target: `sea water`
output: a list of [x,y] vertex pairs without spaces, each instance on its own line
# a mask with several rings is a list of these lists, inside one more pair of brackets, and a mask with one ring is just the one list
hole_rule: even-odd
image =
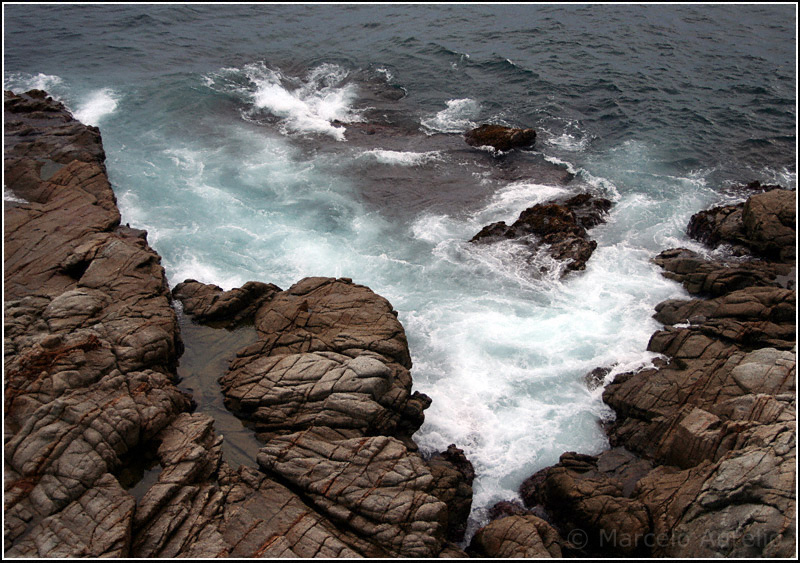
[[[189,277],[229,289],[253,279],[288,287],[305,276],[347,276],[391,300],[406,330],[412,355],[414,387],[434,400],[415,439],[426,454],[456,443],[476,467],[473,529],[496,500],[514,498],[522,480],[568,451],[596,454],[609,446],[600,424],[614,415],[583,377],[596,367],[611,367],[610,375],[647,366],[654,355],[645,351],[650,335],[661,326],[650,317],[658,301],[687,296],[679,285],[664,278],[650,260],[663,249],[682,246],[706,252],[684,234],[690,216],[708,206],[742,199],[730,186],[755,180],[796,186],[796,11],[792,5],[555,6],[554,5],[190,5],[5,5],[5,89],[43,88],[66,104],[80,120],[101,128],[109,173],[125,223],[147,230],[150,243],[161,255],[171,286]],[[583,271],[561,276],[563,266],[514,244],[474,245],[466,242],[488,222],[510,221],[531,204],[585,191],[615,202],[606,223],[589,231],[599,245]],[[466,146],[462,133],[485,122],[536,128],[536,147],[503,155]],[[558,181],[565,170],[575,175],[571,182]]]

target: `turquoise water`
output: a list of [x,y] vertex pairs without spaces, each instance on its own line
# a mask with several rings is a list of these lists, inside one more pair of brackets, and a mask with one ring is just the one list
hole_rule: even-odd
[[[790,6],[222,6],[5,6],[5,89],[43,88],[66,103],[81,120],[101,127],[109,172],[125,222],[148,231],[150,244],[160,253],[172,286],[188,277],[230,288],[255,278],[286,288],[304,276],[346,276],[388,298],[398,311],[410,343],[415,388],[434,399],[416,439],[425,452],[458,444],[476,466],[474,521],[496,500],[514,497],[522,480],[569,450],[596,454],[608,446],[599,423],[613,414],[583,382],[584,374],[599,366],[614,366],[612,374],[646,365],[654,358],[644,348],[658,325],[651,317],[655,303],[686,294],[649,262],[662,249],[684,245],[701,251],[683,232],[690,216],[703,208],[741,197],[727,189],[734,183],[756,180],[796,185],[795,11]],[[584,273],[539,273],[547,257],[530,258],[513,243],[473,246],[466,242],[488,222],[514,220],[520,211],[542,200],[586,190],[616,202],[606,223],[590,231],[599,244]],[[464,145],[460,133],[485,121],[537,128],[536,148],[499,157]],[[565,186],[546,172],[557,164],[576,174]],[[363,134],[366,124],[381,125],[374,135]]]

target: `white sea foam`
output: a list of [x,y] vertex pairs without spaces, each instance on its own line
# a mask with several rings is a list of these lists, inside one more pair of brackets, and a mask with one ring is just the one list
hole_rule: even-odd
[[76,119],[87,125],[97,126],[105,117],[113,113],[117,108],[119,96],[111,88],[105,88],[91,92],[84,100],[82,100],[79,104],[73,114]]
[[289,134],[325,134],[339,140],[345,140],[345,126],[333,125],[334,121],[349,123],[361,120],[360,114],[353,106],[357,93],[356,84],[347,81],[348,71],[338,65],[326,63],[313,68],[303,77],[288,76],[279,69],[269,67],[262,63],[254,63],[245,66],[241,69],[225,68],[214,74],[205,77],[206,84],[212,88],[241,95],[252,105],[245,113],[245,117],[252,118],[265,113],[279,118],[282,132]]
[[461,133],[478,125],[472,120],[477,119],[481,109],[480,103],[473,99],[467,98],[448,100],[446,103],[446,108],[440,111],[433,116],[421,120],[421,124],[428,132],[451,133]]
[[14,91],[18,93],[33,89],[37,89],[46,91],[52,95],[54,95],[52,91],[63,83],[63,79],[56,75],[49,75],[41,73],[34,75],[23,73],[10,73],[4,77],[4,89]]
[[18,197],[8,188],[4,187],[4,201],[12,202],[17,203],[29,203],[25,199]]
[[439,151],[418,152],[406,151],[397,151],[377,149],[366,151],[361,155],[373,158],[379,162],[385,164],[404,166],[417,166],[429,163],[433,161],[441,161],[442,157]]
[[565,150],[572,152],[577,152],[585,150],[588,145],[588,138],[584,137],[580,137],[567,133],[561,133],[563,134],[553,137],[549,137],[545,139],[546,144]]
[[527,208],[565,194],[567,190],[562,187],[541,184],[525,181],[521,181],[512,183],[497,191],[487,205],[472,215],[472,217],[476,224],[484,225],[488,223],[502,220],[508,223],[515,221],[521,212]]

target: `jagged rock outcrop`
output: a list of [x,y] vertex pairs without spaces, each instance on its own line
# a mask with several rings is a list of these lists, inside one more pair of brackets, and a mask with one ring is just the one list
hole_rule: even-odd
[[238,353],[229,370],[220,380],[226,399],[226,406],[239,416],[253,423],[256,430],[264,434],[293,432],[315,426],[358,429],[366,435],[384,434],[399,437],[412,449],[416,449],[409,437],[418,429],[424,419],[422,412],[431,403],[427,396],[411,391],[410,360],[405,334],[390,304],[367,288],[345,279],[307,278],[273,297],[258,310],[255,319],[259,340]]
[[[544,514],[566,541],[565,553],[575,555],[701,557],[789,557],[795,552],[796,492],[793,476],[796,469],[796,308],[794,247],[794,192],[775,189],[751,195],[745,203],[695,215],[690,226],[693,235],[711,244],[737,244],[739,256],[726,261],[701,259],[696,253],[683,249],[665,251],[654,260],[665,269],[664,275],[679,282],[698,299],[670,300],[657,305],[655,318],[666,325],[652,336],[647,349],[665,356],[651,368],[615,376],[602,395],[618,416],[607,430],[613,449],[595,457],[567,452],[556,466],[546,468],[526,480],[519,492],[529,510]],[[757,254],[755,258],[742,255],[745,251]]]
[[577,270],[583,270],[597,245],[596,241],[588,239],[587,229],[602,223],[612,204],[609,200],[595,197],[589,194],[579,194],[566,200],[535,205],[523,211],[515,222],[510,226],[502,221],[488,225],[473,237],[470,242],[494,242],[505,239],[516,240],[529,247],[533,255],[542,249],[555,259],[565,263],[564,273]]
[[136,503],[114,478],[126,454],[161,431],[178,413],[189,408],[190,400],[171,383],[181,344],[160,258],[148,246],[142,232],[119,226],[119,214],[105,171],[99,131],[76,122],[65,108],[38,90],[23,95],[5,94],[6,139],[5,152],[6,186],[20,201],[5,202],[4,254],[5,390],[4,404],[5,430],[5,554],[9,556],[123,556],[128,553],[130,525]]
[[[308,278],[284,292],[274,285],[254,282],[227,292],[189,280],[174,289],[187,315],[223,328],[254,322],[260,339],[240,352],[225,380],[229,403],[259,426],[265,445],[258,460],[263,470],[228,466],[211,416],[192,412],[193,400],[175,386],[176,368],[182,348],[175,311],[158,255],[147,244],[145,232],[120,225],[120,215],[105,172],[99,130],[77,123],[64,107],[39,90],[20,95],[6,93],[6,188],[16,196],[5,204],[5,458],[5,555],[32,557],[314,557],[465,556],[447,535],[463,528],[471,497],[471,464],[453,448],[427,465],[410,439],[431,399],[411,391],[410,356],[403,330],[388,301],[346,279]],[[310,479],[298,466],[316,470],[321,479]]]
[[515,128],[497,125],[484,124],[465,133],[464,138],[467,144],[471,146],[480,147],[488,146],[498,151],[508,151],[514,148],[523,148],[528,147],[534,144],[536,139],[536,133],[533,129]]
[[427,460],[427,465],[434,478],[434,483],[431,493],[448,506],[448,521],[446,539],[452,542],[460,542],[464,540],[468,518],[470,514],[472,502],[472,486],[475,476],[474,469],[462,450],[452,444],[443,452],[439,452]]
[[431,403],[425,395],[411,392],[410,358],[404,332],[389,302],[349,279],[307,278],[265,300],[253,316],[259,340],[239,351],[220,381],[228,408],[250,423],[265,444],[258,457],[259,465],[269,478],[291,489],[334,529],[348,533],[339,541],[355,554],[369,556],[432,557],[446,551],[451,557],[464,553],[448,542],[463,534],[471,503],[472,467],[455,446],[425,463],[410,437],[423,421],[422,411]]
[[687,231],[689,235],[710,246],[714,247],[724,243],[738,248],[740,253],[748,252],[770,260],[784,262],[796,260],[796,220],[797,198],[796,191],[785,190],[775,185],[771,190],[753,195],[741,204],[717,207],[698,213],[691,218]]
[[663,251],[653,261],[664,270],[663,275],[682,284],[690,294],[706,297],[715,297],[749,287],[773,287],[777,286],[793,289],[792,265],[788,264],[768,262],[757,260],[723,262],[704,259],[695,252],[680,248]]

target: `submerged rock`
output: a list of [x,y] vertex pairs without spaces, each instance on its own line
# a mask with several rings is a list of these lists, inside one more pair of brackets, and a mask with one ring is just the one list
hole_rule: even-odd
[[465,133],[464,138],[467,144],[477,147],[488,146],[498,151],[508,151],[514,148],[521,148],[528,147],[534,144],[536,137],[536,132],[532,129],[514,128],[497,125],[484,124]]

